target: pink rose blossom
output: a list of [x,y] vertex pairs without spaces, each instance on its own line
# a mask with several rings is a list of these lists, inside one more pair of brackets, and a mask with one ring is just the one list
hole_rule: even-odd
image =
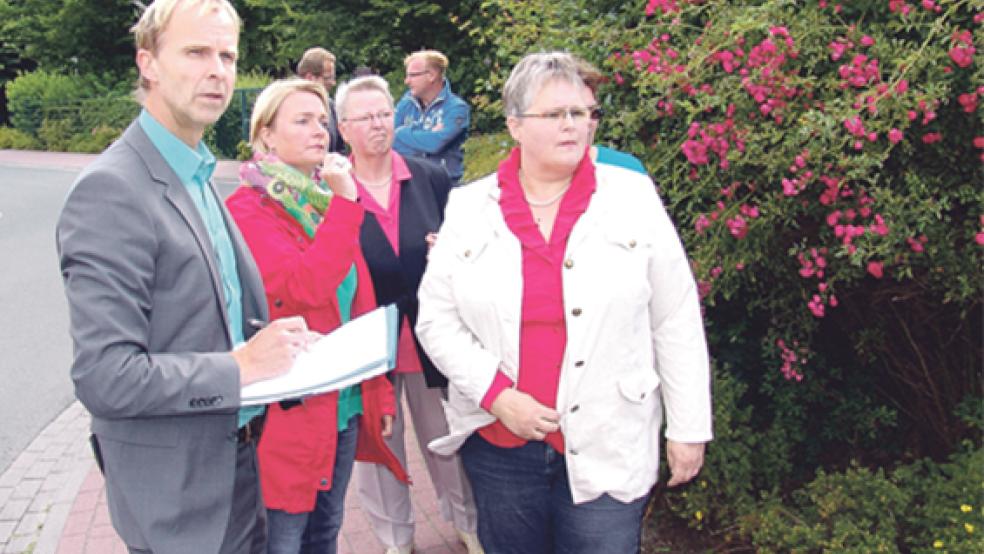
[[877,279],[881,279],[883,276],[883,262],[875,261],[870,261],[867,265],[867,272]]

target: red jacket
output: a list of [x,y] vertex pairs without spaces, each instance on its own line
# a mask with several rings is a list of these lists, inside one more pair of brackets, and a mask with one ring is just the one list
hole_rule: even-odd
[[[376,307],[372,283],[359,243],[359,234],[364,215],[361,205],[336,196],[312,240],[298,222],[268,195],[243,184],[227,200],[227,204],[243,235],[262,274],[271,318],[302,315],[312,330],[325,333],[341,325],[336,289],[355,263],[358,282],[352,308],[353,318]],[[331,489],[337,441],[337,391],[306,398],[302,405],[284,411],[278,404],[268,405],[265,425],[258,448],[261,487],[265,504],[269,508],[299,513],[313,510],[317,491]],[[406,472],[384,442],[381,433],[383,414],[395,415],[395,401],[392,386],[384,375],[362,382],[363,415],[360,426],[356,456],[358,460],[385,464],[400,481],[409,481]]]

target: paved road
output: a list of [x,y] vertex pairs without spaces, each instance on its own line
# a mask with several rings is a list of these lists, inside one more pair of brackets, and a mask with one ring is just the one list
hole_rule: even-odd
[[0,472],[4,471],[35,435],[67,407],[74,397],[68,370],[71,358],[71,342],[67,333],[67,305],[64,297],[55,250],[54,227],[63,198],[77,172],[69,170],[0,166]]

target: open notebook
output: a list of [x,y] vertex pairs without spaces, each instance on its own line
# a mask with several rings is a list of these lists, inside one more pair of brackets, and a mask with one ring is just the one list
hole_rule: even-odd
[[383,373],[395,367],[398,332],[398,311],[395,305],[390,304],[378,308],[352,320],[326,335],[297,357],[290,371],[278,377],[254,383],[242,388],[241,395],[241,406],[248,406],[300,398],[311,395],[342,389]]

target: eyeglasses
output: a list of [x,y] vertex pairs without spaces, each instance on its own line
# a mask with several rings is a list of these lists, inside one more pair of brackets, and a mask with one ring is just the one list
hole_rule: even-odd
[[395,112],[388,110],[375,113],[375,114],[368,113],[361,116],[347,118],[343,118],[343,121],[361,124],[365,124],[371,122],[377,122],[380,124],[386,123],[387,121],[392,122],[392,118]]
[[559,123],[569,118],[576,123],[581,123],[589,118],[595,121],[599,120],[604,116],[604,112],[601,108],[595,107],[593,108],[564,108],[552,110],[541,113],[531,113],[519,114],[518,117],[523,118],[538,118]]

